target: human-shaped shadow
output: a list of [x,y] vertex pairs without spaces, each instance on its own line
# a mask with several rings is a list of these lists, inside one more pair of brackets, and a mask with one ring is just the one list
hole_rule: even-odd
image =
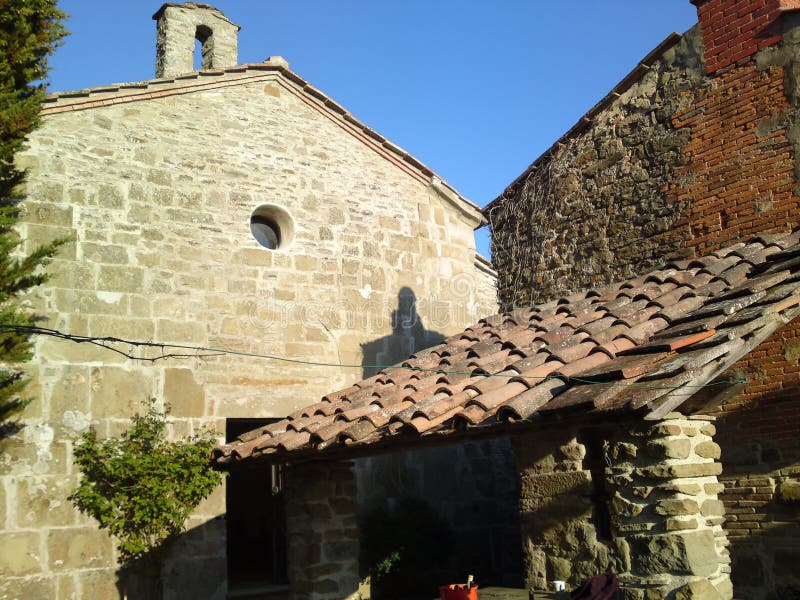
[[392,311],[392,333],[361,345],[362,355],[363,377],[367,378],[380,371],[383,366],[393,365],[407,358],[415,352],[440,343],[444,340],[444,335],[435,331],[426,330],[420,316],[417,311],[417,300],[415,292],[409,287],[402,287],[398,293],[398,304],[397,309]]

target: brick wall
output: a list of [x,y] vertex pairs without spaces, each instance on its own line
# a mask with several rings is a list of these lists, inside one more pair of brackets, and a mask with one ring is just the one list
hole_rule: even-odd
[[774,27],[775,21],[785,3],[778,0],[692,0],[697,6],[698,20],[701,25],[705,48],[704,54],[706,69],[709,74],[753,55],[756,51],[773,45],[780,41],[780,34]]
[[761,233],[787,230],[798,223],[798,197],[794,194],[795,167],[793,146],[787,134],[787,113],[790,107],[784,89],[784,68],[775,64],[760,65],[752,60],[741,66],[732,67],[714,78],[713,85],[697,96],[693,104],[672,117],[673,126],[679,130],[687,129],[692,133],[683,151],[689,157],[691,177],[677,191],[677,200],[687,205],[682,224],[688,228],[682,244],[700,255]]

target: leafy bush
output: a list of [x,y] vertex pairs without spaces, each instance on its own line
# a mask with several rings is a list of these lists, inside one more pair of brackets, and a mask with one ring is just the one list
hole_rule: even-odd
[[80,511],[94,518],[118,540],[122,563],[128,564],[150,552],[160,549],[166,541],[181,533],[191,511],[221,483],[221,474],[213,470],[209,458],[211,448],[215,442],[212,432],[204,431],[194,438],[176,442],[166,440],[167,414],[156,409],[154,400],[149,400],[146,414],[133,416],[130,429],[119,437],[99,440],[93,428],[83,435],[74,452],[76,462],[83,476],[81,482],[69,498]]

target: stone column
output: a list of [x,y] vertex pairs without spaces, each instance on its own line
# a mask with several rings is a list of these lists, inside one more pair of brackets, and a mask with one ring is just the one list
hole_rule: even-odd
[[358,586],[359,532],[356,517],[356,489],[353,464],[349,462],[321,462],[293,466],[288,469],[286,480],[287,510],[288,570],[292,600],[329,600],[356,599]]
[[664,598],[728,600],[732,597],[727,539],[723,527],[723,507],[716,495],[723,489],[716,477],[721,471],[719,446],[711,440],[716,430],[709,417],[687,417],[674,413],[658,423],[638,421],[620,422],[602,427],[570,427],[560,423],[557,431],[533,432],[517,438],[515,446],[521,483],[520,502],[526,586],[549,590],[554,580],[565,580],[572,589],[586,577],[612,570],[621,578],[625,600],[660,600]]
[[631,426],[627,439],[620,439],[606,444],[610,465],[605,472],[614,495],[611,501],[612,529],[628,569],[619,576],[625,588],[624,598],[632,600],[662,599],[668,596],[682,599],[701,598],[729,600],[732,596],[727,538],[722,526],[724,508],[717,496],[723,489],[717,478],[721,471],[719,446],[712,441],[715,430],[711,417],[684,417],[676,412],[657,423],[642,423]]

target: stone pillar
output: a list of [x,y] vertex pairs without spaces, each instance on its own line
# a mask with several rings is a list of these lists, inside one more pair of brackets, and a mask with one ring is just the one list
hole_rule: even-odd
[[356,598],[359,581],[359,533],[356,517],[356,488],[353,464],[349,462],[321,462],[293,466],[288,469],[286,480],[287,510],[288,570],[292,600],[338,600]]
[[630,427],[628,438],[605,443],[610,465],[606,471],[613,497],[610,504],[615,539],[628,568],[619,576],[625,587],[624,598],[632,600],[673,597],[684,599],[701,598],[729,600],[732,596],[727,536],[722,528],[724,508],[717,496],[723,489],[717,478],[721,471],[719,446],[711,440],[715,430],[711,417],[686,417],[673,412],[660,422],[636,424]]
[[236,66],[238,59],[238,32],[240,27],[226,18],[222,12],[208,4],[192,2],[181,4],[166,3],[152,16],[157,23],[156,77],[161,78],[174,77],[194,70],[195,39],[202,43],[202,70],[226,68]]
[[716,430],[708,417],[685,417],[675,413],[659,423],[645,422],[618,423],[607,427],[559,427],[559,431],[537,432],[518,437],[515,446],[521,482],[520,501],[526,586],[548,590],[554,580],[564,580],[573,588],[584,578],[611,570],[621,578],[625,600],[660,600],[664,598],[730,599],[732,595],[727,539],[722,526],[723,508],[716,495],[723,489],[716,476],[720,473],[719,448],[711,439]]

